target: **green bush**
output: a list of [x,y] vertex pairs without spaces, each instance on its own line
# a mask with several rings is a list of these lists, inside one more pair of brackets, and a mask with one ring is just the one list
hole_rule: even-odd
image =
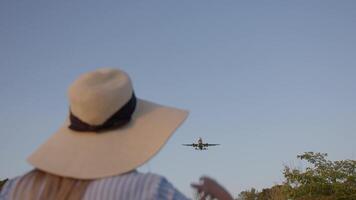
[[292,168],[288,166],[284,166],[283,174],[285,179],[282,185],[276,185],[270,188],[264,189],[260,192],[259,192],[254,189],[241,192],[238,199],[243,200],[284,200],[288,199],[297,200],[356,200],[356,161],[354,160],[331,161],[327,159],[327,153],[304,152],[306,153],[297,156],[297,158],[306,161],[307,165],[305,169],[300,169]]

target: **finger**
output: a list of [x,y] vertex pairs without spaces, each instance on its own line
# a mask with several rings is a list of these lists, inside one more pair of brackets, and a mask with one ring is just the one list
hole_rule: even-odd
[[206,181],[216,181],[212,178],[207,176],[203,176],[199,179],[201,180]]
[[201,200],[205,200],[207,198],[209,194],[204,192],[201,196],[200,199]]
[[203,187],[201,185],[197,184],[191,184],[192,187],[197,190],[198,193],[201,193],[203,191]]
[[202,184],[209,182],[212,182],[214,180],[211,178],[206,176],[202,176],[202,178],[201,176],[199,180],[203,183]]
[[209,177],[202,177],[201,180],[202,180],[204,185],[218,185],[217,181],[216,181],[213,179]]

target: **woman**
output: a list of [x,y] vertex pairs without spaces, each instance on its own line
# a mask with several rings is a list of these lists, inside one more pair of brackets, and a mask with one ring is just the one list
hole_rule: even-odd
[[[1,192],[0,199],[88,199],[187,199],[177,189],[162,176],[149,173],[139,173],[135,169],[151,159],[164,145],[172,134],[182,123],[186,119],[188,112],[180,109],[164,106],[141,99],[136,98],[129,76],[121,70],[104,68],[81,75],[70,87],[68,93],[70,106],[68,117],[63,126],[43,144],[29,157],[28,161],[35,169],[25,174],[7,182]],[[194,185],[200,192],[223,199],[210,191],[203,185]],[[211,185],[219,186],[213,182]]]

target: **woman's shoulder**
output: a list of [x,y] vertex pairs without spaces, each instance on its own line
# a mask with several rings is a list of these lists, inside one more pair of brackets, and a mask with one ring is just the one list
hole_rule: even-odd
[[107,177],[99,179],[94,180],[93,183],[102,184],[106,183],[107,184],[114,184],[121,183],[125,184],[126,183],[130,183],[130,185],[145,185],[145,183],[147,183],[152,186],[152,183],[158,183],[165,179],[166,178],[158,174],[147,172],[149,173],[144,173],[136,171],[132,171],[127,173],[119,175]]
[[[103,199],[172,199],[187,199],[163,176],[158,174],[152,173],[144,173],[136,171],[132,171],[127,173],[119,175],[93,180],[89,184],[84,196],[84,200]],[[11,196],[11,192],[23,175],[8,180],[5,184],[0,192],[0,200],[7,200]]]
[[153,197],[157,192],[158,188],[164,177],[157,174],[151,173],[144,173],[136,171],[134,171],[127,173],[123,174],[99,179],[92,181],[88,187],[84,199],[88,200],[95,199],[150,199],[146,197]]
[[124,174],[95,180],[89,185],[84,200],[100,199],[187,199],[163,176],[158,174],[152,173],[144,173],[135,171],[128,173]]

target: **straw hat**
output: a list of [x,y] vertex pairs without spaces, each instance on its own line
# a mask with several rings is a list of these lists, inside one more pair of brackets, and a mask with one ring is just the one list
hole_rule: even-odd
[[138,167],[154,156],[163,146],[176,129],[180,126],[187,116],[188,112],[180,109],[164,106],[141,99],[135,97],[131,81],[128,75],[123,71],[116,69],[109,69],[105,68],[81,75],[70,87],[68,93],[70,105],[69,116],[61,128],[43,144],[28,158],[28,162],[38,169],[61,176],[82,179],[93,179],[122,174]]

